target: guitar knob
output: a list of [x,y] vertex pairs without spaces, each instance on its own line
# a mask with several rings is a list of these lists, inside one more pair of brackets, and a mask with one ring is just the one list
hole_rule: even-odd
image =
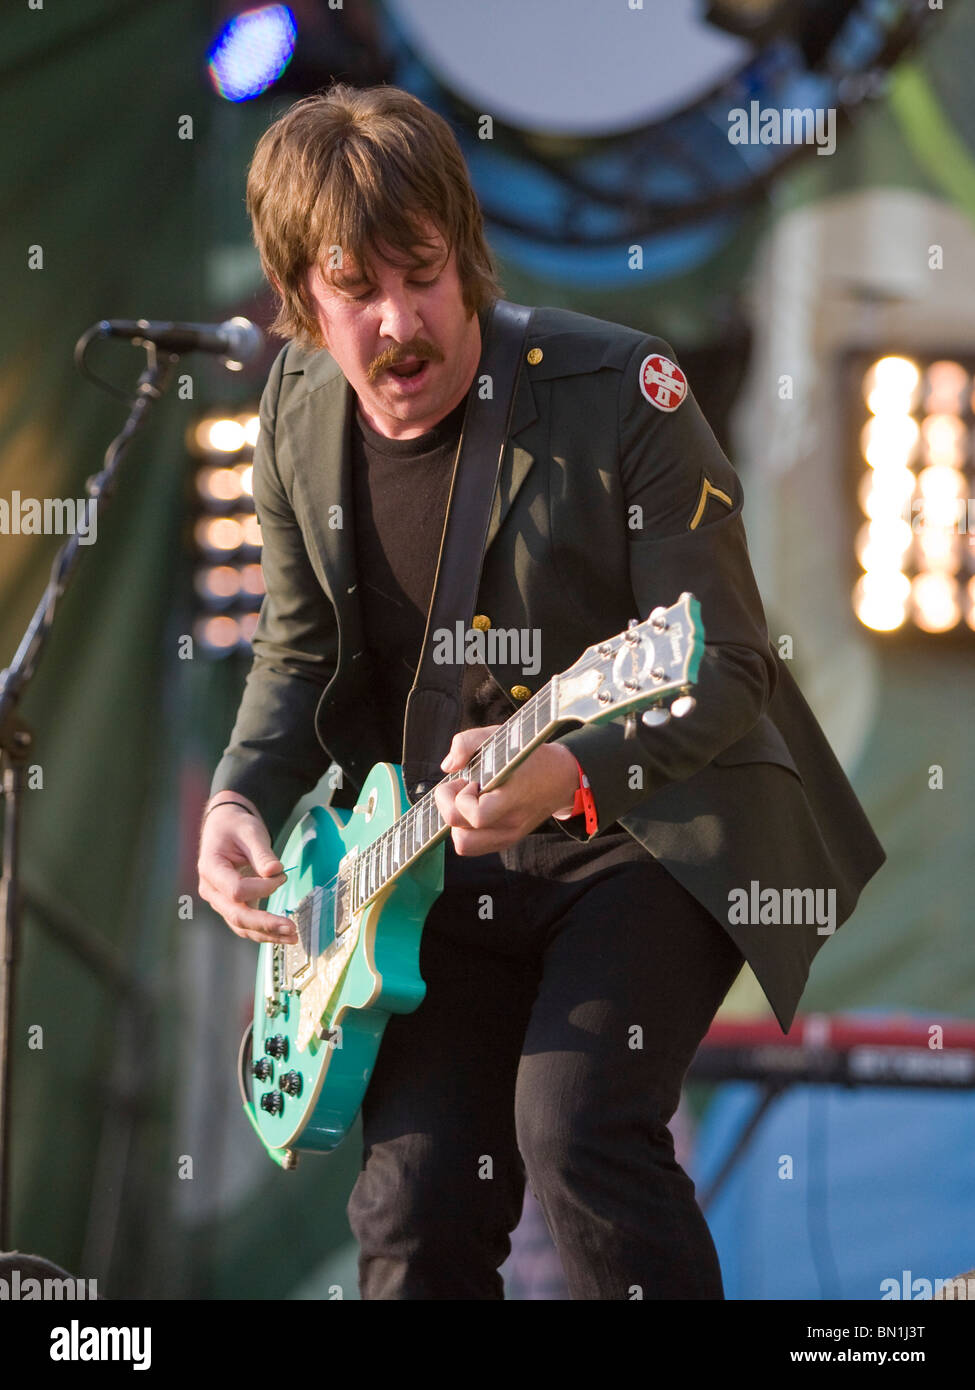
[[287,1059],[288,1053],[288,1040],[286,1036],[282,1035],[275,1035],[265,1040],[265,1053],[269,1056],[281,1059]]
[[295,1096],[299,1095],[302,1089],[303,1079],[301,1073],[293,1069],[279,1078],[279,1086],[282,1091],[290,1095]]
[[696,706],[696,699],[688,695],[678,697],[673,703],[670,710],[675,718],[682,718],[691,713]]
[[275,1089],[262,1095],[260,1102],[261,1108],[272,1114],[279,1114],[283,1108],[283,1097],[280,1092]]
[[661,708],[652,708],[644,711],[641,717],[644,724],[649,727],[660,727],[665,725],[670,721],[671,715],[669,710]]
[[252,1062],[252,1073],[254,1077],[262,1081],[267,1080],[271,1075],[273,1068],[272,1063],[266,1058],[262,1058]]

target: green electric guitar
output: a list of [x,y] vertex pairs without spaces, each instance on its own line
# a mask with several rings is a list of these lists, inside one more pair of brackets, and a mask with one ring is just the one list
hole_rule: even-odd
[[[298,1151],[331,1151],[350,1130],[362,1103],[390,1014],[415,1011],[426,991],[418,966],[422,924],[443,886],[444,842],[450,830],[440,818],[432,790],[410,806],[399,765],[379,762],[368,774],[353,812],[316,806],[297,823],[281,856],[289,880],[269,898],[268,911],[293,918],[297,944],[260,944],[253,1019],[242,1039],[237,1069],[245,1112],[272,1159],[286,1169],[296,1166]],[[634,733],[638,716],[649,726],[689,712],[704,641],[698,601],[686,592],[671,609],[659,608],[612,639],[589,648],[573,666],[547,683],[483,743],[467,767],[442,781],[476,779],[483,790],[495,789],[536,747],[571,726],[625,719],[628,733]]]

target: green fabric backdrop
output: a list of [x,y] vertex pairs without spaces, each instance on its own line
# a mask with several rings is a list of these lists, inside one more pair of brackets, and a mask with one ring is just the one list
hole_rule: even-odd
[[[116,1296],[264,1297],[295,1289],[347,1236],[342,1207],[359,1159],[354,1139],[337,1154],[283,1176],[259,1154],[237,1103],[232,1071],[253,954],[196,902],[191,921],[180,919],[179,895],[193,893],[197,811],[235,709],[244,665],[179,661],[176,646],[192,620],[186,537],[192,467],[182,446],[185,426],[207,403],[249,399],[261,383],[229,380],[212,364],[188,358],[195,399],[168,396],[126,462],[117,496],[99,518],[99,542],[88,549],[23,712],[38,731],[43,786],[26,794],[23,868],[28,894],[15,1023],[13,1245],[51,1258]],[[234,108],[218,103],[202,80],[200,59],[210,35],[210,6],[189,0],[85,0],[85,4],[8,11],[0,22],[1,258],[7,292],[0,327],[0,496],[77,496],[126,410],[77,376],[71,358],[74,341],[88,324],[104,316],[211,319],[258,286],[242,204],[245,167],[269,105]],[[919,675],[890,658],[884,710],[856,783],[901,874],[870,893],[858,930],[825,954],[805,1002],[815,1008],[905,1004],[970,1013],[975,1002],[972,972],[960,968],[970,920],[964,786],[971,786],[972,746],[961,719],[960,695],[971,683],[969,658],[945,657]],[[734,298],[765,215],[870,179],[945,193],[953,169],[923,173],[924,140],[938,137],[929,113],[909,144],[913,105],[930,94],[908,84],[867,113],[835,159],[807,161],[708,267],[634,298],[576,297],[503,268],[508,294],[524,302],[555,303],[649,327],[685,347],[709,340],[724,296]],[[8,661],[43,588],[58,538],[0,536],[0,663]],[[37,911],[46,900],[100,934],[152,996],[147,1014],[128,1020],[118,991],[88,971]],[[962,12],[937,33],[917,69],[945,83],[948,119],[967,150],[975,137],[967,62],[973,20]],[[897,755],[921,705],[928,713],[918,760],[935,763],[947,737],[960,762],[932,819]],[[142,353],[106,344],[97,359],[118,383],[135,381]],[[905,882],[913,902],[936,902],[937,940],[904,898]],[[43,269],[28,270],[28,247],[43,247]],[[28,1048],[29,1026],[43,1027],[43,1049]],[[184,115],[194,118],[194,140],[177,138]],[[186,1125],[186,1096],[198,1107],[195,1127]],[[178,1176],[186,1156],[194,1160],[193,1178]],[[209,1012],[200,981],[215,982]]]

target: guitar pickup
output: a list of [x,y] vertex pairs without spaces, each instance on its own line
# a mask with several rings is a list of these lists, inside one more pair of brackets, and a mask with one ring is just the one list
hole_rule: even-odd
[[300,989],[313,971],[313,964],[320,951],[319,941],[323,896],[323,888],[316,888],[299,902],[291,915],[298,937],[297,943],[284,947],[284,989],[289,990]]
[[265,1014],[267,1018],[272,1019],[281,1011],[280,995],[283,972],[283,947],[279,944],[272,944],[264,957],[264,980]]
[[344,873],[340,870],[336,886],[335,909],[335,939],[338,940],[345,931],[352,925],[353,917],[351,909],[351,894],[352,876]]

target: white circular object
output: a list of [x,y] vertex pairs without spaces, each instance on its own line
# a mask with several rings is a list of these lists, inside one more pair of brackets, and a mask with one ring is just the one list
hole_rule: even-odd
[[445,85],[478,110],[519,128],[550,134],[607,134],[659,120],[694,103],[740,68],[754,51],[746,41],[722,32],[704,22],[698,0],[643,0],[639,9],[622,0],[609,4],[588,0],[422,0],[386,0],[421,59]]

